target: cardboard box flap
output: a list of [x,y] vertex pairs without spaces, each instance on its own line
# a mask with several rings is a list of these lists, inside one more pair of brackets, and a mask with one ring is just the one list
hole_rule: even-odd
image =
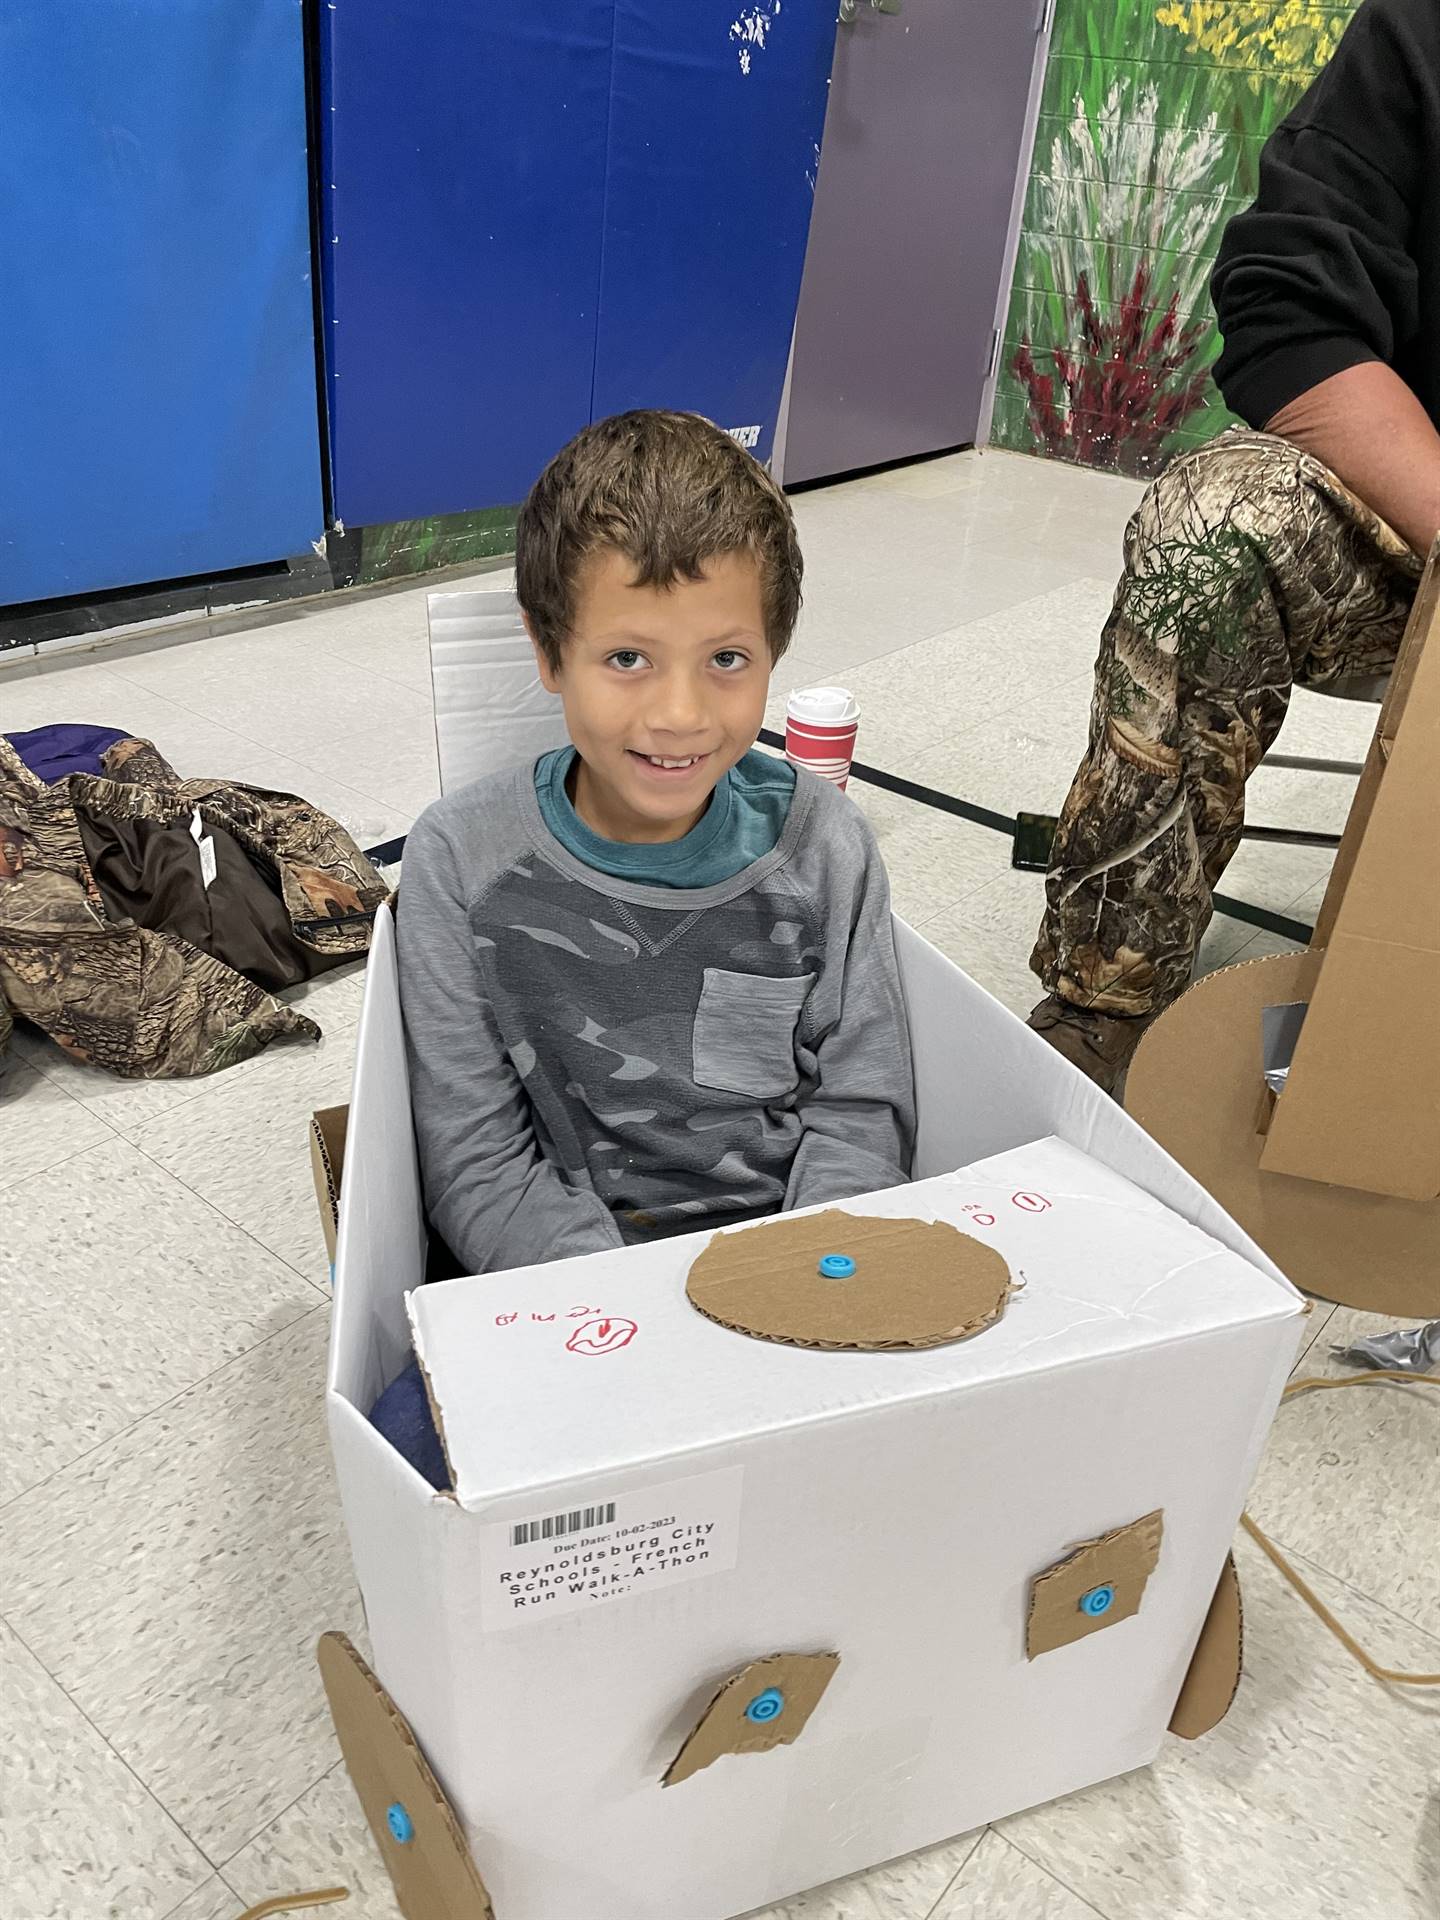
[[[693,1454],[756,1433],[1023,1375],[1217,1329],[1300,1317],[1304,1307],[1293,1290],[1272,1280],[1122,1178],[1057,1140],[1044,1140],[933,1180],[867,1197],[853,1209],[869,1217],[944,1220],[992,1246],[1022,1287],[998,1322],[977,1339],[909,1352],[826,1351],[735,1337],[691,1308],[685,1290],[689,1268],[710,1237],[699,1234],[490,1276],[415,1287],[407,1301],[416,1349],[433,1393],[460,1504],[477,1513],[520,1493],[545,1511],[545,1490],[607,1480],[675,1453]],[[539,1433],[531,1413],[538,1403],[552,1410]],[[774,1226],[761,1224],[736,1233],[764,1237]]]
[[428,601],[434,711],[441,790],[448,793],[502,768],[532,761],[568,741],[560,700],[543,689],[515,594],[506,588],[430,594]]
[[1294,1290],[1276,1262],[1232,1219],[1206,1188],[1119,1105],[902,920],[894,923],[896,950],[912,1032],[924,1038],[914,1051],[918,1125],[914,1165],[916,1179],[942,1174],[1044,1136],[1054,1136],[1113,1170],[1270,1276],[1279,1288],[1294,1297]]
[[357,1040],[356,1065],[344,1144],[344,1177],[340,1184],[335,1293],[328,1384],[364,1414],[410,1360],[410,1341],[402,1288],[424,1279],[427,1242],[398,991],[394,924],[390,907],[382,906],[376,914]]
[[796,1345],[834,1349],[922,1348],[965,1339],[996,1323],[1012,1288],[1009,1269],[1001,1253],[947,1222],[875,1217],[829,1209],[716,1233],[694,1261],[687,1279],[687,1296],[702,1314],[737,1332]]
[[794,1742],[800,1736],[833,1678],[841,1657],[835,1653],[807,1654],[781,1653],[753,1662],[726,1681],[712,1700],[663,1777],[661,1784],[667,1788],[693,1776],[725,1755],[757,1755]]

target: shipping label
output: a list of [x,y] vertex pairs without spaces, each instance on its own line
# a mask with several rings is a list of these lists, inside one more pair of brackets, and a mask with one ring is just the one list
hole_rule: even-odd
[[737,1558],[743,1469],[739,1466],[614,1495],[591,1493],[570,1502],[552,1498],[539,1502],[534,1514],[484,1526],[482,1542],[482,1626],[493,1632],[634,1598],[661,1588],[732,1570]]

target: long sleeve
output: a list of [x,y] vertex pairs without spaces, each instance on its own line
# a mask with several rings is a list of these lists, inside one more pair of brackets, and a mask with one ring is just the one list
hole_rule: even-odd
[[1440,159],[1440,11],[1431,0],[1369,0],[1354,18],[1329,66],[1262,150],[1257,200],[1228,223],[1219,251],[1211,289],[1225,345],[1216,376],[1228,405],[1257,428],[1318,383],[1363,362],[1382,361],[1422,389],[1432,374],[1434,314],[1424,310],[1433,291],[1435,235],[1423,231]]
[[857,837],[859,870],[843,926],[831,926],[831,939],[846,938],[838,1020],[819,1038],[814,1050],[816,1084],[798,1108],[803,1134],[790,1172],[785,1207],[793,1209],[892,1187],[909,1181],[916,1121],[909,1033],[893,939],[888,879],[874,840],[863,826]]
[[595,1193],[570,1185],[540,1152],[520,1078],[504,1044],[485,987],[454,849],[444,829],[425,815],[407,844],[397,923],[401,997],[405,1023],[413,1109],[428,1216],[467,1271],[479,1274],[620,1246],[623,1240],[610,1210]]

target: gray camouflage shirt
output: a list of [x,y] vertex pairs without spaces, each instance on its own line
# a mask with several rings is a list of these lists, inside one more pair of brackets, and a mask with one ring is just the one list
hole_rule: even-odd
[[722,884],[692,890],[614,880],[580,863],[546,828],[528,765],[488,777],[437,802],[421,816],[407,842],[397,932],[413,1108],[428,1215],[468,1272],[496,1271],[883,1189],[908,1180],[915,1123],[909,1039],[891,932],[888,881],[869,827],[851,800],[803,771],[776,848]]

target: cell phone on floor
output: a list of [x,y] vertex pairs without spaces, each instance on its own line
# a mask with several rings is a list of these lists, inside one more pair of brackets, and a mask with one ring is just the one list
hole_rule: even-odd
[[1052,844],[1057,824],[1055,816],[1020,811],[1016,817],[1016,824],[1012,847],[1012,868],[1029,871],[1044,871],[1048,869]]

